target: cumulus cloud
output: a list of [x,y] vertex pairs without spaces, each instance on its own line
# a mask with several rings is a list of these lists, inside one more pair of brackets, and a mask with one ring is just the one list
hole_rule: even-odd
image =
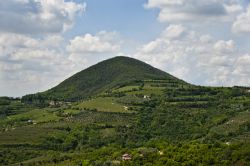
[[[242,58],[248,64],[248,54],[246,54],[247,49],[243,50],[242,46],[238,46],[230,32],[231,26],[232,24],[232,31],[236,33],[250,33],[250,6],[244,8],[246,1],[236,0],[198,0],[149,0],[145,6],[147,8],[158,8],[159,10],[158,21],[170,24],[162,33],[159,37],[139,48],[135,56],[165,70],[170,72],[170,73],[190,82],[209,85],[249,85],[250,82],[246,75],[248,72],[250,67],[244,64]],[[215,28],[221,28],[224,34],[219,35],[215,32]],[[213,38],[210,34],[213,34]],[[233,39],[227,39],[231,37]]]
[[[246,76],[250,69],[249,64],[249,55],[245,55],[238,50],[236,43],[232,40],[217,40],[210,35],[204,35],[186,28],[185,33],[179,38],[175,39],[162,35],[150,42],[140,47],[134,57],[141,59],[172,74],[185,80],[193,83],[207,85],[225,85],[229,86],[236,85],[250,85],[250,80]],[[166,29],[169,29],[175,25],[171,25]]]
[[[249,41],[242,35],[237,37],[228,33],[232,30],[235,33],[250,33],[250,6],[245,8],[241,0],[149,0],[145,6],[147,8],[159,8],[158,20],[168,24],[159,36],[143,45],[134,53],[132,53],[133,49],[127,46],[137,45],[136,39],[133,40],[133,44],[123,42],[118,34],[119,33],[102,31],[95,34],[89,33],[74,37],[69,41],[63,37],[63,32],[70,29],[74,24],[77,14],[85,11],[86,4],[67,0],[10,0],[6,1],[0,1],[0,87],[1,95],[18,96],[39,91],[45,90],[55,85],[65,78],[99,61],[118,55],[126,55],[126,52],[130,52],[131,56],[138,58],[192,83],[210,85],[250,85],[250,57],[248,48],[244,48],[241,44],[245,44]],[[235,42],[242,42],[239,45]],[[204,27],[204,23],[208,23]]]
[[171,39],[179,38],[180,36],[184,34],[185,30],[185,29],[186,28],[181,25],[169,25],[171,26],[167,27],[163,33],[164,36]]
[[249,5],[245,12],[241,13],[237,18],[233,24],[232,29],[233,32],[238,33],[250,33],[250,5]]
[[73,25],[75,16],[76,14],[85,10],[86,4],[84,3],[79,4],[71,1],[59,0],[10,0],[6,1],[0,1],[0,19],[1,17],[0,26],[0,32],[8,32],[24,34],[40,34],[55,33],[59,33],[64,31],[68,29]]
[[225,4],[224,7],[228,14],[229,13],[237,13],[243,11],[243,7],[241,5],[237,4]]
[[239,3],[239,2],[232,0],[209,0],[211,1],[203,0],[198,0],[200,1],[194,0],[148,0],[148,3],[144,6],[147,8],[159,8],[160,10],[159,17],[158,15],[158,20],[162,22],[169,22],[188,21],[190,20],[195,21],[200,20],[209,19],[213,18],[218,20],[218,18],[226,19],[225,17],[229,14],[233,13],[238,12],[242,9]]
[[90,34],[86,34],[82,36],[77,36],[71,40],[70,41],[66,49],[70,55],[69,59],[73,61],[79,62],[80,61],[86,61],[86,58],[90,58],[92,56],[97,56],[97,54],[103,54],[101,55],[107,54],[111,54],[119,51],[121,42],[119,40],[118,34],[115,32],[110,32],[102,31],[94,35]]
[[250,60],[250,55],[248,54],[246,54],[238,58],[235,64],[235,66],[236,66],[234,71],[233,74],[238,75],[242,75],[249,79],[249,77],[248,77],[250,74],[250,66],[249,68]]
[[47,89],[54,85],[76,71],[78,69],[76,64],[71,62],[66,54],[65,49],[67,43],[62,35],[63,32],[70,29],[73,25],[77,14],[85,11],[86,5],[85,3],[80,3],[64,0],[9,0],[0,2],[0,73],[0,89],[1,95],[18,96]]
[[222,53],[231,53],[235,51],[235,42],[233,40],[225,41],[221,40],[217,42],[216,42],[214,46],[214,49],[219,52]]
[[[2,49],[0,49],[0,88],[1,94],[4,94],[12,96],[22,95],[26,93],[36,92],[39,90],[44,90],[50,87],[51,85],[56,83],[60,80],[65,77],[68,72],[67,70],[72,70],[72,65],[67,59],[61,47],[65,43],[62,37],[57,35],[53,36],[46,36],[42,38],[33,39],[34,38],[19,34],[7,33],[0,33],[0,44]],[[15,91],[10,91],[10,89],[15,89]],[[67,68],[64,66],[67,65]]]
[[[39,91],[47,90],[61,81],[79,71],[101,60],[114,56],[114,54],[118,54],[120,47],[119,35],[115,32],[100,31],[95,35],[87,34],[75,37],[69,41],[65,41],[61,35],[45,35],[39,38],[34,38],[33,36],[11,33],[0,33],[0,91],[2,95],[4,94],[10,96],[18,96]],[[15,89],[15,91],[10,91],[10,89]]]
[[[78,36],[71,40],[70,39],[70,43],[67,47],[67,50],[72,53],[96,53],[111,52],[116,51],[119,49],[119,45],[116,44],[111,41],[106,40],[105,37],[110,35],[109,33],[105,32],[100,32],[102,33],[99,33],[95,36],[94,36],[90,34],[86,34],[83,36]],[[112,37],[114,35],[112,34],[111,34]]]

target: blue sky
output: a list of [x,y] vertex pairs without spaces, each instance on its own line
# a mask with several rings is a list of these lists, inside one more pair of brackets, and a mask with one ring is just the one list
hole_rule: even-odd
[[158,9],[147,10],[142,6],[148,2],[145,0],[115,0],[117,1],[111,0],[106,0],[102,1],[98,0],[88,0],[84,2],[88,3],[87,4],[86,12],[82,15],[77,17],[74,28],[67,33],[67,37],[73,37],[77,35],[80,35],[84,33],[90,33],[94,34],[99,32],[103,30],[110,31],[116,31],[120,33],[124,38],[129,39],[137,40],[139,42],[143,42],[151,40],[160,33],[163,28],[164,30],[164,25],[160,24],[156,19],[158,13]]
[[197,85],[220,86],[232,86],[237,85],[250,86],[250,0],[123,0],[16,0],[0,1],[0,96],[19,96],[49,89],[73,74],[86,68],[102,60],[117,56],[127,56],[139,59],[186,81]]

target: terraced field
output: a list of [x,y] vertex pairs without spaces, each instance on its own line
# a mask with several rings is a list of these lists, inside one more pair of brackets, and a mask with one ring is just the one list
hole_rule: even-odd
[[[243,165],[248,162],[250,130],[249,132],[250,116],[249,94],[239,88],[221,88],[199,87],[188,85],[170,86],[168,81],[155,81],[145,80],[141,85],[132,84],[100,94],[88,99],[70,103],[58,102],[62,104],[41,108],[27,105],[27,110],[25,104],[15,101],[10,101],[8,105],[1,105],[15,112],[1,118],[0,125],[1,129],[0,136],[0,162],[6,164],[21,163],[25,165],[32,165],[39,163],[43,165],[79,165],[95,165],[106,162],[121,165],[129,165],[132,163],[122,161],[121,155],[128,152],[133,155],[133,162],[138,162],[140,166],[147,162],[156,163],[160,161],[169,162],[168,157],[172,159],[175,164],[186,162],[188,163],[192,160],[208,164],[212,161],[218,165],[238,162]],[[191,152],[195,159],[187,158]],[[233,153],[225,157],[229,150]]]
[[104,98],[94,98],[87,101],[84,101],[82,102],[77,106],[81,109],[89,109],[104,112],[112,112],[125,113],[129,113],[132,111],[129,111],[127,106],[119,104],[116,102],[115,98],[106,97]]

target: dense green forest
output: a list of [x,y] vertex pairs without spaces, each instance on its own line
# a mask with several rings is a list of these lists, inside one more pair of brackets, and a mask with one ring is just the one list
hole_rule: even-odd
[[[57,86],[45,92],[26,96],[21,99],[4,97],[0,98],[0,165],[42,165],[53,166],[58,165],[95,166],[126,165],[130,166],[143,165],[151,166],[164,165],[183,165],[187,166],[206,165],[225,165],[246,166],[250,165],[250,88],[242,87],[207,87],[191,85],[170,75],[137,60],[123,57],[118,57],[100,63],[74,75]],[[127,154],[127,158],[122,157]]]

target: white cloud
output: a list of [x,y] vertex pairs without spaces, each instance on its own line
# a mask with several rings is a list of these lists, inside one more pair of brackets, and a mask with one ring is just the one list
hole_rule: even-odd
[[238,58],[235,64],[235,68],[233,74],[235,74],[235,76],[241,76],[246,79],[250,79],[249,77],[250,73],[250,55],[248,54],[246,54]]
[[76,14],[85,10],[86,5],[85,3],[79,4],[72,1],[58,0],[10,0],[6,1],[0,1],[0,16],[1,20],[0,25],[0,31],[4,32],[8,32],[26,34],[40,34],[55,33],[59,33],[64,31],[68,29],[73,25]]
[[[110,42],[105,40],[103,37],[97,34],[97,36],[94,36],[90,34],[86,34],[83,36],[78,36],[71,40],[70,39],[70,43],[67,47],[67,50],[72,53],[83,53],[81,54],[88,53],[95,53],[112,52],[116,51],[119,49],[119,45]],[[107,33],[106,35],[108,35]]]
[[162,6],[162,7],[170,5],[181,5],[183,4],[183,0],[149,0],[148,3],[147,5],[146,3],[146,7],[151,8],[158,7]]
[[[250,6],[246,8],[240,0],[149,0],[145,7],[148,8],[158,8],[159,11],[158,20],[165,23],[169,26],[155,39],[138,48],[135,54],[132,53],[134,47],[138,44],[136,40],[126,39],[128,43],[125,43],[123,47],[120,36],[115,32],[108,32],[104,31],[94,34],[85,34],[81,36],[77,36],[68,41],[63,36],[63,32],[70,29],[74,24],[77,14],[85,11],[86,5],[84,2],[64,0],[9,0],[0,2],[0,95],[14,96],[22,95],[48,89],[70,75],[91,65],[97,62],[119,54],[123,55],[127,52],[135,57],[145,61],[153,65],[169,72],[174,75],[193,83],[209,85],[250,85],[250,60],[249,49],[245,48],[249,40],[242,35],[235,38],[236,36],[229,34],[230,30],[236,33],[250,33]],[[236,41],[241,43],[237,44]]]
[[237,4],[225,4],[224,7],[226,9],[227,13],[235,13],[240,12],[244,9],[243,8],[241,5]]
[[148,2],[145,6],[147,7],[145,8],[159,8],[160,10],[159,17],[158,15],[158,20],[162,22],[171,22],[190,21],[188,20],[197,21],[205,21],[211,19],[217,20],[224,19],[222,20],[230,19],[230,17],[226,17],[230,14],[233,13],[238,12],[242,9],[240,3],[236,1],[232,0],[208,0],[210,1],[204,0],[198,0],[200,1],[194,0],[148,0]]
[[200,37],[200,41],[203,43],[207,43],[211,42],[213,38],[211,37],[213,36],[207,35],[201,35]]
[[59,47],[60,45],[64,40],[62,36],[58,35],[49,35],[42,38],[34,38],[31,36],[23,35],[19,34],[7,33],[0,33],[0,46],[1,46],[6,49],[10,49],[14,47],[22,48],[24,47],[35,48],[42,47],[46,48],[55,47]]
[[232,29],[233,32],[238,33],[250,33],[250,5],[249,5],[245,12],[240,14],[237,18],[233,24]]
[[[73,39],[69,41],[65,41],[61,35],[45,35],[40,38],[35,38],[32,36],[20,34],[8,33],[0,33],[0,89],[1,95],[16,96],[47,90],[61,81],[75,73],[101,60],[114,56],[119,51],[121,42],[117,33],[115,32],[110,32],[102,31],[94,35],[88,34],[81,36],[77,36]],[[14,89],[16,90],[9,90]]]
[[[139,48],[135,56],[165,70],[170,72],[170,73],[186,80],[197,84],[216,85],[249,85],[250,81],[246,75],[250,69],[247,65],[240,63],[242,58],[248,63],[248,54],[245,53],[250,50],[241,45],[248,40],[242,36],[236,40],[232,34],[230,34],[231,25],[233,24],[232,31],[236,33],[250,33],[250,6],[246,8],[245,5],[246,1],[236,0],[178,0],[149,0],[145,6],[147,8],[158,8],[159,10],[158,21],[170,24],[159,37]],[[239,45],[234,41],[241,42]],[[209,35],[213,33],[213,37]],[[231,41],[227,39],[231,37]]]
[[232,40],[225,41],[223,40],[217,40],[209,35],[203,35],[185,28],[186,30],[184,35],[177,39],[173,40],[163,35],[160,36],[154,40],[140,47],[134,57],[147,62],[189,82],[204,85],[221,85],[225,86],[242,85],[250,85],[250,80],[245,74],[249,74],[250,69],[249,64],[250,56],[244,54],[238,50],[236,43]]
[[0,89],[1,95],[6,94],[4,95],[14,96],[23,95],[29,93],[33,93],[41,90],[45,90],[51,87],[51,85],[54,85],[67,76],[70,72],[74,70],[74,65],[69,61],[67,59],[61,47],[61,46],[65,45],[62,36],[53,36],[45,37],[37,39],[23,35],[17,34],[12,34],[0,33],[0,44],[2,48],[0,51]]
[[86,62],[87,58],[91,58],[91,56],[97,56],[97,54],[104,56],[105,54],[109,54],[116,53],[120,50],[120,46],[121,42],[119,39],[118,34],[115,32],[110,32],[102,31],[96,34],[97,35],[86,34],[82,36],[76,36],[74,39],[70,40],[70,41],[66,49],[69,53],[70,54],[69,59],[76,62]]
[[214,48],[215,50],[221,53],[230,53],[234,52],[236,48],[235,43],[233,40],[225,41],[222,40],[218,41],[216,44],[215,42]]
[[163,33],[163,35],[167,38],[173,39],[178,38],[185,32],[185,28],[181,25],[169,25],[171,26],[167,27]]

